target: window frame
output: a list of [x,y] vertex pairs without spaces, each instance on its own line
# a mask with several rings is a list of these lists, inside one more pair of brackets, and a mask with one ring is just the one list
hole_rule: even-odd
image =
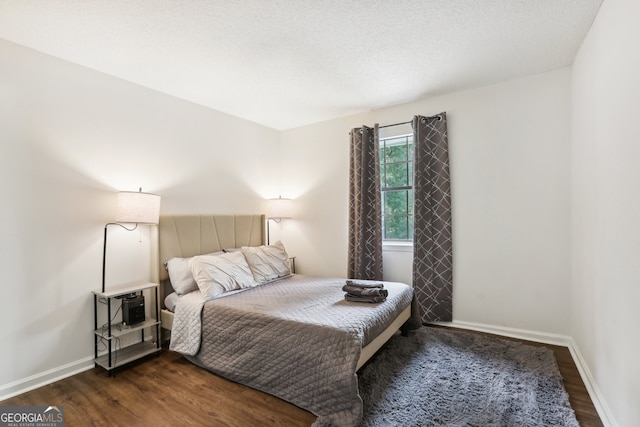
[[[410,250],[413,246],[413,220],[414,216],[413,209],[413,150],[414,144],[412,131],[383,137],[379,137],[378,151],[379,149],[380,183],[382,218],[383,247],[392,248],[398,250]],[[404,217],[406,220],[407,239],[390,238],[386,238],[387,231],[386,226],[386,219],[390,216],[386,214],[386,202],[387,194],[396,191],[404,191],[406,199],[405,203],[406,209],[404,214],[392,216]],[[405,165],[406,175],[406,185],[387,186],[387,171],[389,165]],[[401,146],[406,145],[405,155],[405,159],[402,161],[395,160],[391,161],[387,161],[387,148],[394,146]],[[387,142],[394,140],[403,140],[402,142],[388,146]]]

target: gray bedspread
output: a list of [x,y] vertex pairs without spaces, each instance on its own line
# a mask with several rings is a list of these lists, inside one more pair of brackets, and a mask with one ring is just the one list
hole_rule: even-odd
[[[385,302],[377,304],[349,302],[344,300],[344,279],[315,278],[296,275],[226,297],[206,302],[202,308],[201,341],[194,356],[186,356],[193,362],[219,375],[284,399],[317,415],[316,426],[357,426],[362,418],[362,401],[358,392],[356,365],[363,347],[389,326],[402,310],[411,304],[413,292],[409,286],[399,283],[383,282],[389,294]],[[183,330],[192,327],[191,322],[181,320],[179,316],[189,316],[189,310],[181,310],[178,302],[172,335],[172,350],[175,341],[187,346],[200,334]],[[182,326],[176,329],[175,322]]]

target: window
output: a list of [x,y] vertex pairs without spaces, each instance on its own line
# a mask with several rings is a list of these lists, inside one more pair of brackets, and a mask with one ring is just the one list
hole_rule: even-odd
[[413,233],[413,134],[398,136],[380,139],[380,164],[381,186],[382,218],[383,240],[390,241],[412,241]]

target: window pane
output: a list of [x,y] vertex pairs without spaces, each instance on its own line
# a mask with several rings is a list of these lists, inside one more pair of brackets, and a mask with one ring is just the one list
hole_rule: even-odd
[[[408,138],[407,136],[400,136],[398,137],[388,138],[384,139],[385,142],[387,146],[398,145],[405,145]],[[412,139],[412,136],[408,137]]]
[[[382,188],[383,240],[400,240],[411,241],[413,234],[413,192],[412,188],[413,182],[413,162],[414,148],[412,135],[380,140],[380,179]],[[401,190],[385,190],[385,188],[393,188],[405,187]]]
[[407,163],[396,163],[392,164],[386,164],[386,187],[403,187],[408,185],[408,176]]
[[414,226],[414,219],[413,215],[410,215],[408,219],[409,221],[409,233],[407,237],[407,239],[411,239],[413,238]]
[[407,191],[407,211],[411,216],[413,213],[413,208],[414,204],[413,197],[413,192],[414,191],[411,190]]
[[406,215],[408,212],[408,190],[402,190],[398,191],[384,191],[384,215]]
[[390,240],[392,239],[397,240],[404,240],[408,239],[408,221],[406,216],[386,216],[385,219],[385,233],[384,238]]
[[405,142],[401,145],[392,145],[388,143],[386,144],[385,155],[384,159],[386,163],[401,162],[407,162],[407,147]]
[[414,175],[413,162],[409,162],[408,165],[408,184],[409,186],[413,186],[413,177]]

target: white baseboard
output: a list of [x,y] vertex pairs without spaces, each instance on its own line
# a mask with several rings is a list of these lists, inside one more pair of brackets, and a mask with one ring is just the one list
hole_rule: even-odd
[[13,382],[5,385],[0,386],[0,401],[2,401],[23,393],[71,376],[90,369],[94,368],[94,358],[91,356],[33,375]]
[[476,323],[461,321],[455,321],[451,322],[432,322],[441,326],[449,326],[462,329],[473,330],[498,335],[520,339],[560,346],[569,347],[571,337],[564,335],[547,333],[535,331]]
[[590,371],[579,350],[575,342],[571,337],[570,342],[569,349],[583,381],[598,413],[605,427],[617,427],[618,425],[615,421],[609,408],[607,405],[605,400],[596,384]]
[[605,427],[617,427],[617,424],[612,416],[604,398],[600,392],[573,338],[565,335],[545,333],[541,332],[483,324],[461,321],[455,321],[451,322],[430,322],[435,325],[446,326],[477,331],[497,335],[554,345],[562,346],[568,348],[579,372],[580,376],[584,383],[588,393],[601,420]]

